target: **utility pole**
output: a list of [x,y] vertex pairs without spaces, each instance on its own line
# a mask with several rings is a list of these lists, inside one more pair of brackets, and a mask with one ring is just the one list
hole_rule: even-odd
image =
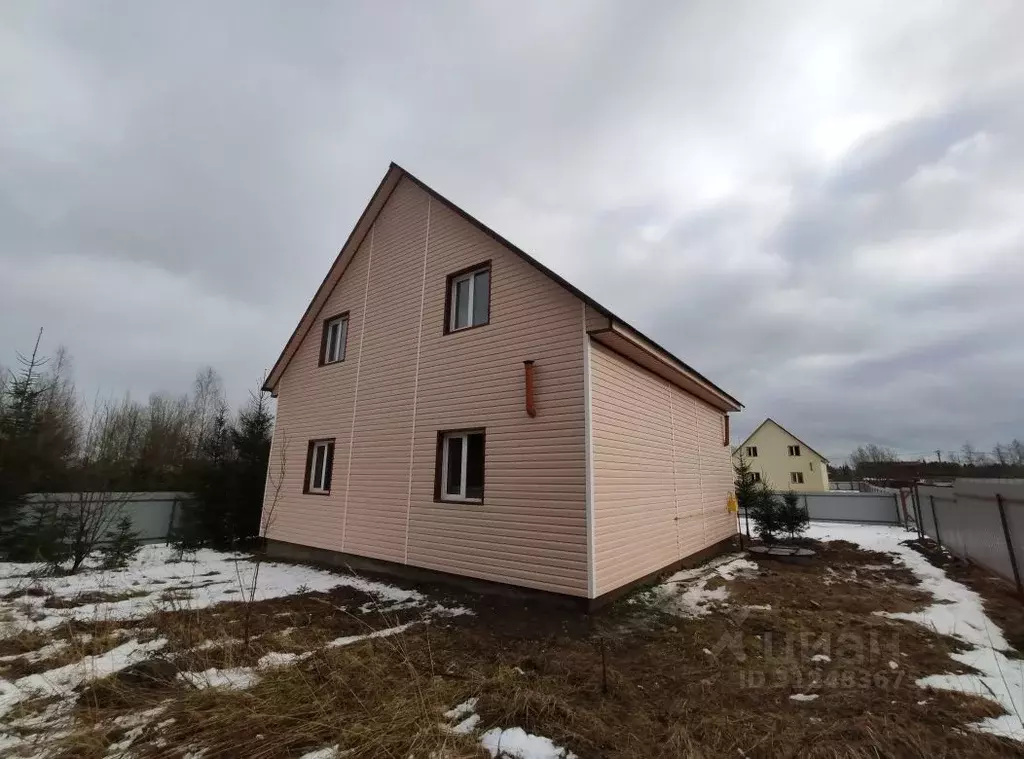
[[942,463],[941,453],[941,449],[936,449],[935,452],[937,456],[938,460],[938,463]]

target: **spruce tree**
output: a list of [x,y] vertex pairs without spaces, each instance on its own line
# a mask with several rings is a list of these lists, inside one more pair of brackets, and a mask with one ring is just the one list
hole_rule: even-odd
[[232,468],[233,452],[231,443],[232,429],[225,412],[221,409],[214,418],[208,438],[202,443],[199,459],[193,465],[193,481],[191,489],[195,497],[195,502],[185,507],[193,510],[191,514],[182,513],[190,534],[179,536],[193,544],[209,545],[218,549],[228,549],[232,542],[229,516],[234,498],[232,493],[233,481]]
[[739,509],[746,511],[752,509],[756,502],[758,489],[750,464],[741,453],[734,465],[735,478],[734,483],[734,489]]
[[755,524],[755,531],[765,545],[771,545],[776,542],[778,534],[782,528],[781,515],[781,507],[774,494],[766,482],[762,481],[757,483],[754,496],[754,504],[749,515]]
[[31,492],[40,479],[40,465],[43,451],[40,450],[41,406],[46,387],[42,369],[47,361],[38,354],[42,333],[40,329],[32,354],[28,357],[18,354],[21,369],[4,383],[0,400],[0,556],[10,556],[19,553],[16,542],[24,536],[21,523],[26,514],[26,495]]
[[260,523],[266,482],[274,420],[267,394],[261,391],[250,394],[249,404],[240,411],[237,426],[233,431],[232,438],[235,456],[234,469],[235,485],[233,489],[234,502],[231,517],[232,537],[236,544],[250,544],[260,537]]
[[783,495],[783,502],[778,508],[778,518],[780,530],[786,533],[792,538],[805,531],[809,525],[809,518],[805,509],[800,505],[798,495],[792,490]]
[[131,518],[124,515],[118,522],[116,528],[106,534],[107,541],[98,548],[102,556],[102,565],[104,569],[124,568],[141,549],[138,533],[133,530],[133,524]]

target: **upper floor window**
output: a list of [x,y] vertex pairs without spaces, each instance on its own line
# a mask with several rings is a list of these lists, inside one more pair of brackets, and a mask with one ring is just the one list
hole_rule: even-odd
[[746,457],[758,457],[758,450],[756,446],[746,446]]
[[788,445],[788,456],[801,456],[801,445]]
[[347,313],[324,320],[320,356],[320,365],[340,362],[345,360],[349,318]]
[[450,275],[447,280],[445,333],[484,325],[489,322],[490,291],[490,262]]

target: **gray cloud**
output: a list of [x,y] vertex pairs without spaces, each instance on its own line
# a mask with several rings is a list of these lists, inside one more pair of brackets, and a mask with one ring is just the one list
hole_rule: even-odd
[[925,10],[879,3],[675,3],[654,0],[638,3],[522,3],[515,10],[479,3],[278,6],[247,3],[7,3],[0,11],[0,363],[9,363],[42,324],[49,343],[69,345],[85,392],[184,390],[198,366],[213,364],[237,401],[274,359],[390,160],[396,160],[640,327],[749,404],[734,429],[743,434],[769,413],[835,458],[863,442],[879,442],[914,454],[1024,435],[1022,305],[1024,223],[1018,214],[1024,186],[1024,62],[1016,51],[1024,10],[1017,3],[951,3]]

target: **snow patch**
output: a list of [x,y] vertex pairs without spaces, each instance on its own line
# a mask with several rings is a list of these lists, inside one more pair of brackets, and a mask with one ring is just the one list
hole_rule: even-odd
[[386,637],[400,633],[417,623],[415,622],[410,622],[404,624],[371,632],[366,634],[340,637],[328,642],[325,647],[330,648],[346,646],[363,640]]
[[818,699],[818,694],[805,694],[800,693],[796,694],[790,695],[790,700],[801,702],[809,702]]
[[257,663],[257,669],[266,669],[287,666],[303,661],[313,654],[312,652],[294,653],[284,652],[269,652],[259,659]]
[[[46,595],[26,595],[19,598],[19,608],[6,608],[18,629],[55,629],[70,620],[90,621],[139,619],[157,610],[184,607],[191,609],[205,608],[224,601],[238,601],[242,588],[249,589],[257,566],[247,554],[221,552],[205,549],[196,552],[194,561],[172,562],[173,549],[164,545],[146,545],[127,568],[122,570],[103,570],[89,563],[85,572],[63,577],[26,577],[41,567],[34,564],[0,564],[0,595],[23,592],[30,586],[38,589]],[[428,600],[421,593],[349,574],[334,573],[298,565],[263,562],[260,566],[255,599],[260,600],[294,595],[299,591],[327,591],[340,585],[372,595],[381,606],[401,608],[423,604]],[[88,604],[65,609],[44,608],[47,595],[63,599],[73,599],[87,593],[103,593],[114,597],[132,593],[132,598]],[[447,614],[466,613],[461,609],[452,609]]]
[[503,729],[494,727],[481,735],[480,743],[494,758],[505,757],[512,759],[576,759],[576,755],[556,745],[548,738],[531,734],[518,727]]
[[692,569],[683,570],[674,574],[653,590],[667,610],[685,617],[699,617],[712,613],[711,605],[716,602],[724,602],[728,597],[728,590],[723,586],[712,589],[706,587],[713,578],[732,580],[745,574],[758,571],[758,565],[739,554],[734,554]]
[[352,749],[341,750],[339,744],[326,747],[308,752],[301,755],[299,759],[339,759],[352,753]]
[[463,735],[467,735],[475,731],[481,719],[479,714],[470,714],[470,715],[450,729],[450,732]]
[[255,685],[259,680],[259,676],[252,668],[244,667],[219,669],[212,668],[199,672],[179,672],[177,678],[190,684],[197,689],[214,688],[244,689]]
[[445,717],[450,720],[458,719],[475,711],[478,700],[476,697],[472,697],[450,709],[444,713]]

